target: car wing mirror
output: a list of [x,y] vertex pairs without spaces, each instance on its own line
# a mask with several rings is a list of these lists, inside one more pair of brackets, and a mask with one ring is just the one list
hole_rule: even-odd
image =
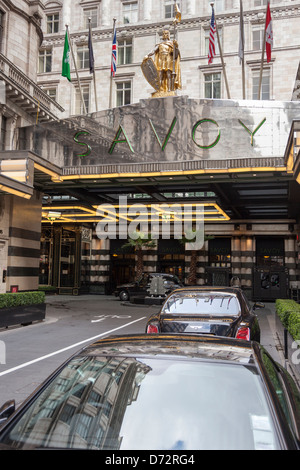
[[256,309],[265,308],[265,304],[264,304],[260,302],[256,302],[253,306],[254,311]]
[[0,425],[4,423],[14,412],[16,408],[15,405],[15,400],[10,400],[6,402],[5,402],[0,409]]

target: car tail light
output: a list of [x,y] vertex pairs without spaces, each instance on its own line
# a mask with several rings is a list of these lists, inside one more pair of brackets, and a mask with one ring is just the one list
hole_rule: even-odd
[[149,324],[147,327],[147,333],[159,333],[157,325]]
[[247,327],[240,327],[237,332],[236,337],[237,339],[250,340],[250,329]]

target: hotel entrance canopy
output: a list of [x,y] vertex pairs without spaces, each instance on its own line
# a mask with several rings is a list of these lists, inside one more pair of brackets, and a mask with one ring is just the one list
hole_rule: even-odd
[[[108,204],[117,208],[120,203],[120,196],[127,196],[127,204],[141,203],[145,205],[188,204],[204,204],[206,221],[235,221],[259,219],[287,220],[297,223],[299,215],[299,207],[298,126],[299,107],[296,102],[275,102],[219,100],[194,100],[184,96],[143,100],[136,104],[107,110],[86,116],[79,116],[36,126],[34,132],[32,154],[48,165],[34,165],[34,187],[44,193],[43,221],[47,221],[47,211],[55,210],[62,215],[54,222],[84,223],[97,221],[101,215],[97,209],[99,205]],[[45,170],[50,164],[55,166],[55,174]]]

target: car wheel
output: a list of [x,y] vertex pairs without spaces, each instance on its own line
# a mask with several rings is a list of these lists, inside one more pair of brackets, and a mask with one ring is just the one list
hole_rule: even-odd
[[129,294],[128,292],[124,290],[125,291],[121,291],[119,295],[119,297],[121,301],[125,301],[129,300]]

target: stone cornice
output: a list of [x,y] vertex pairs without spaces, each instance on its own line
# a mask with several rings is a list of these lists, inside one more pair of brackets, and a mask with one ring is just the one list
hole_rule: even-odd
[[[152,23],[148,22],[146,23],[142,22],[134,24],[118,25],[117,30],[118,36],[138,36],[153,35],[160,32],[167,27],[172,31],[172,24],[169,20]],[[277,6],[272,8],[272,20],[300,17],[300,2],[289,6]],[[177,26],[179,32],[192,29],[209,28],[210,16],[196,17],[182,18],[181,23]],[[259,8],[244,11],[244,20],[245,24],[250,23],[265,23],[265,8]],[[239,23],[240,17],[239,11],[233,11],[226,13],[222,13],[216,16],[218,26],[225,26]],[[93,41],[112,40],[112,28],[99,28],[93,29]],[[44,45],[62,45],[65,37],[65,31],[52,35],[44,34]],[[88,30],[82,30],[73,32],[70,27],[70,36],[75,42],[86,41],[88,40]],[[9,0],[4,1],[11,2]]]

